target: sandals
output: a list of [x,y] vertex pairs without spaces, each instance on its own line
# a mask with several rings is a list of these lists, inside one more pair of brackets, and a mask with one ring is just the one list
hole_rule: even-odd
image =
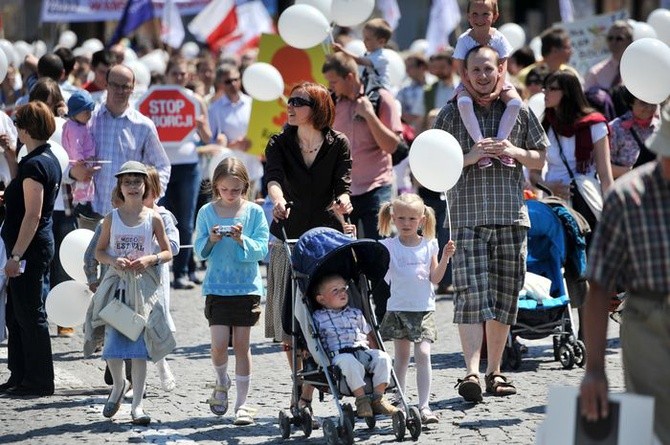
[[237,426],[242,426],[251,425],[255,423],[254,416],[256,414],[257,410],[254,408],[249,407],[245,405],[241,405],[237,410],[235,414],[235,418],[233,424]]
[[437,417],[428,407],[421,408],[420,415],[422,425],[437,424],[439,421]]
[[463,397],[466,402],[480,402],[483,400],[482,395],[482,390],[481,388],[478,374],[468,374],[462,379],[458,379],[457,383],[454,388],[458,388],[459,395]]
[[504,375],[491,373],[485,376],[486,390],[487,393],[496,396],[506,396],[516,394],[516,389],[511,380],[508,380]]
[[300,396],[298,404],[298,411],[302,412],[303,408],[309,411],[312,419],[312,430],[319,429],[321,425],[317,417],[313,415],[313,411],[311,403],[312,403],[312,400],[301,397]]
[[[228,408],[228,391],[231,385],[231,382],[229,378],[227,385],[214,385],[214,389],[211,397],[207,401],[210,407],[210,409],[215,415],[222,416],[227,412]],[[220,396],[217,399],[217,394]]]

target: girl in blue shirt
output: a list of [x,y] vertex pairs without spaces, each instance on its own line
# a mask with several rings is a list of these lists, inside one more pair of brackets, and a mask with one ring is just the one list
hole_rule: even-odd
[[206,297],[205,314],[210,326],[212,359],[217,378],[213,393],[208,401],[211,411],[217,415],[224,415],[228,408],[228,391],[232,383],[227,373],[228,363],[227,351],[231,329],[233,334],[233,347],[235,354],[235,380],[236,386],[235,425],[245,425],[253,423],[254,410],[246,405],[251,373],[250,328],[258,323],[260,316],[260,301],[263,289],[259,263],[268,253],[269,230],[263,210],[260,206],[246,199],[250,184],[248,173],[242,162],[235,158],[225,158],[215,169],[212,178],[212,193],[214,200],[201,208],[197,216],[194,247],[196,255],[207,262],[207,269],[202,288]]

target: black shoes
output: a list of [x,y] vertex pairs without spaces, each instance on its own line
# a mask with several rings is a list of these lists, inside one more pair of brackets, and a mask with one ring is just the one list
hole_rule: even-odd
[[0,384],[0,394],[4,394],[5,393],[9,390],[19,385],[18,384],[18,383],[9,379],[8,381],[2,384]]
[[18,385],[6,390],[5,392],[6,396],[13,397],[39,397],[50,396],[54,394],[54,387],[30,387],[22,385]]

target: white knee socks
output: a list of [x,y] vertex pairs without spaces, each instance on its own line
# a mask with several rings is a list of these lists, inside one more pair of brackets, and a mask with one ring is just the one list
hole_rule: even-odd
[[499,139],[508,139],[511,132],[516,122],[522,103],[521,99],[515,98],[509,101],[506,105],[506,108],[501,118],[499,125],[497,137]]
[[474,108],[472,98],[465,96],[457,98],[457,106],[459,110],[461,118],[466,129],[475,143],[483,139],[482,133],[478,122],[474,112]]
[[235,408],[235,412],[242,406],[246,404],[246,402],[249,390],[250,384],[251,375],[243,376],[239,375],[235,375],[236,397]]

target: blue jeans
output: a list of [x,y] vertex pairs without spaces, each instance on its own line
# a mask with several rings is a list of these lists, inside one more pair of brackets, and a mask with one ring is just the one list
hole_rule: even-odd
[[363,233],[359,233],[357,238],[365,238],[377,240],[381,238],[378,232],[377,226],[378,218],[378,212],[382,204],[391,200],[392,189],[390,185],[385,185],[377,188],[360,195],[355,196],[351,196],[351,201],[353,206],[353,210],[350,216],[352,224],[358,226],[360,221]]
[[[191,245],[194,228],[194,219],[197,199],[200,187],[200,180],[201,174],[198,163],[192,164],[184,164],[172,165],[170,178],[165,195],[161,200],[159,204],[165,207],[173,213],[177,221],[177,227],[182,245]],[[181,248],[179,254],[173,258],[173,273],[175,279],[186,276],[188,272],[188,262],[192,255],[192,248]]]

